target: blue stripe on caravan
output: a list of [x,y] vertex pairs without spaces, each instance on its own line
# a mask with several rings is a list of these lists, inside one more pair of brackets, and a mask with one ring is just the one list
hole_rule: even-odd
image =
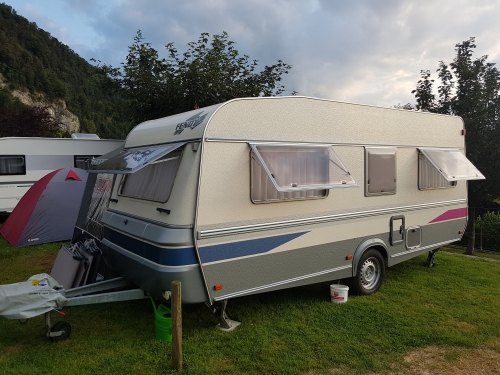
[[242,241],[225,244],[201,247],[198,250],[202,263],[206,263],[235,258],[265,253],[309,232],[300,232],[296,233],[276,236],[251,240]]
[[117,232],[106,227],[104,227],[104,238],[113,243],[141,257],[161,265],[168,266],[182,266],[198,264],[198,261],[194,247],[180,248],[162,248],[133,238]]

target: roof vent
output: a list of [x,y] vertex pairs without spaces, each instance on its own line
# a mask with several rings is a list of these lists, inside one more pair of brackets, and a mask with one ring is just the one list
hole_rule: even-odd
[[81,133],[72,133],[71,136],[74,139],[100,139],[100,138],[97,134]]

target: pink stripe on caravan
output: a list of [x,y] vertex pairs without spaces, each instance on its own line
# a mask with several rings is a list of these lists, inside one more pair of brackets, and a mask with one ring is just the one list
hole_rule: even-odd
[[467,217],[467,208],[458,208],[460,209],[455,209],[449,210],[429,222],[432,223],[450,220],[456,219],[463,218]]

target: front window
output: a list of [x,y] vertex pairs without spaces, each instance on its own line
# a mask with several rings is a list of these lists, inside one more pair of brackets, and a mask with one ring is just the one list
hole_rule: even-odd
[[173,143],[154,146],[148,146],[126,149],[122,151],[117,155],[110,158],[102,163],[93,165],[89,173],[102,173],[123,174],[118,191],[119,195],[132,198],[149,200],[162,203],[166,202],[169,198],[180,163],[182,154],[181,147],[188,142],[177,142]]
[[177,149],[184,145],[187,142],[177,142],[173,143],[155,146],[147,146],[127,149],[122,151],[117,155],[97,165],[92,165],[91,173],[131,174],[136,172],[157,160]]
[[181,159],[181,151],[174,151],[153,162],[149,163],[149,165],[134,173],[123,177],[119,195],[138,199],[142,199],[165,203],[169,198]]

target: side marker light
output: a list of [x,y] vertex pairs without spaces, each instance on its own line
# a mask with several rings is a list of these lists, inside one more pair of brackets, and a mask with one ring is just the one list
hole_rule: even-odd
[[217,284],[214,286],[214,290],[218,291],[221,290],[222,290],[223,286],[222,284]]
[[352,260],[353,258],[353,256],[352,255],[348,255],[347,257],[346,255],[346,260]]

